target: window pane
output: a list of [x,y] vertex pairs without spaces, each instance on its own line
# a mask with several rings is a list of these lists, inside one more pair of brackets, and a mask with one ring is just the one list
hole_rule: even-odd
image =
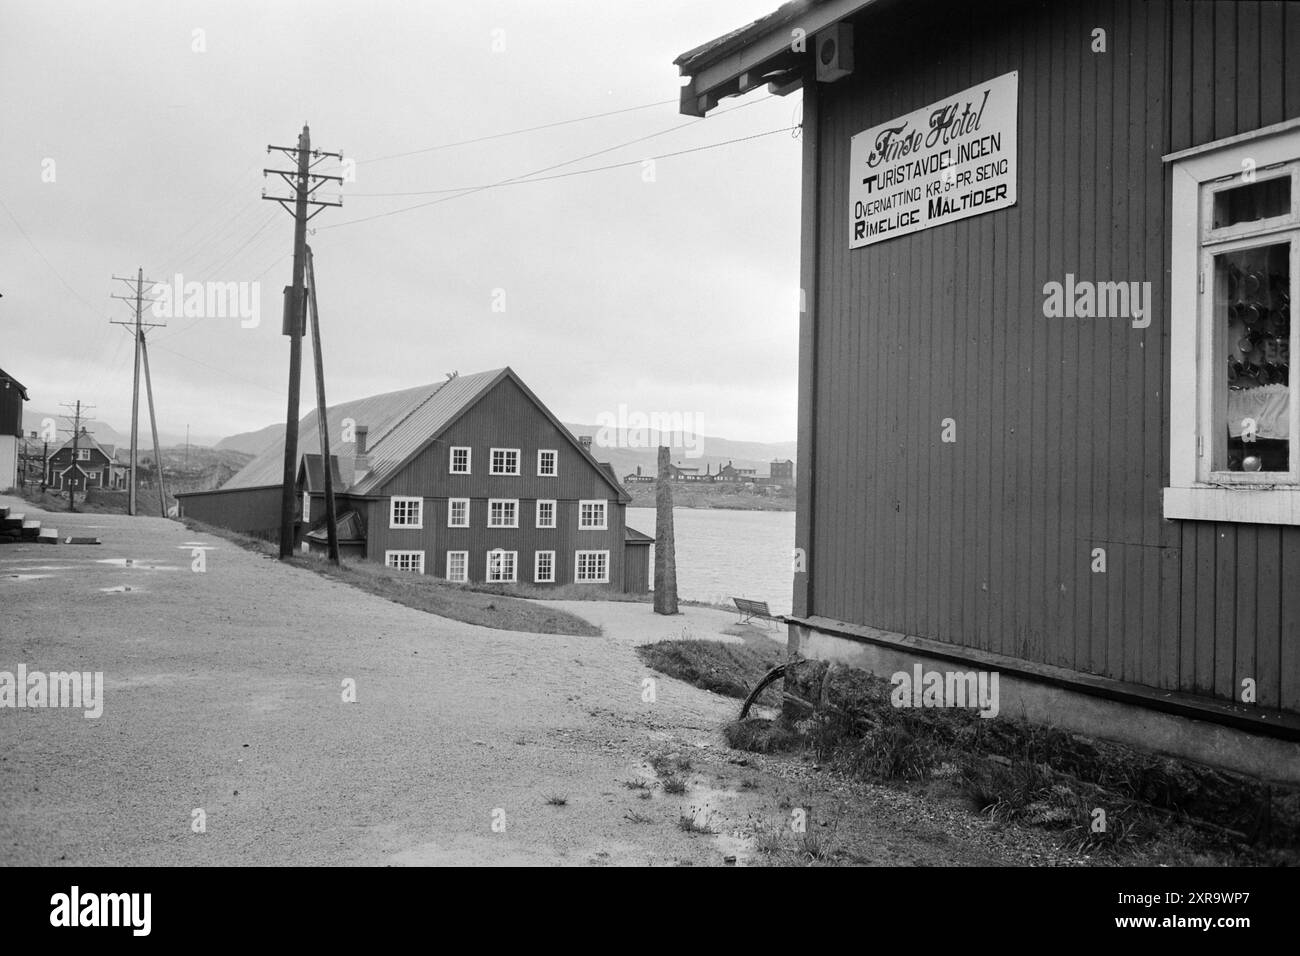
[[1214,200],[1213,228],[1217,229],[1233,225],[1286,215],[1290,212],[1291,198],[1291,179],[1289,175],[1265,180],[1218,192]]
[[1226,356],[1215,391],[1215,422],[1219,422],[1211,466],[1216,471],[1253,472],[1283,472],[1288,470],[1291,403],[1289,383],[1289,357],[1291,314],[1289,280],[1290,243],[1282,242],[1215,256],[1215,324],[1220,353]]

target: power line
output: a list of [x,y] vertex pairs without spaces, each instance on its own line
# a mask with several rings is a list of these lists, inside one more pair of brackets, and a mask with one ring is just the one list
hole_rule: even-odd
[[453,148],[574,124],[581,122],[677,103],[678,99],[674,98],[606,112],[591,114],[574,118],[448,143],[357,161],[357,165],[378,162]]
[[[486,190],[509,185],[518,185],[576,176],[635,165],[651,160],[665,159],[696,152],[708,150],[790,131],[793,127],[782,127],[777,129],[724,141],[625,162],[548,176],[537,175],[541,170],[497,182],[474,187],[468,187],[454,195],[369,216],[320,227],[325,230],[378,219],[438,204]],[[546,169],[553,169],[569,163],[561,163]],[[580,157],[567,162],[576,162],[588,157]]]

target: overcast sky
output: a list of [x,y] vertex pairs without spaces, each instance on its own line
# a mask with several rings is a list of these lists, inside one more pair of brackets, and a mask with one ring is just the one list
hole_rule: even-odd
[[[798,139],[799,98],[755,92],[698,121],[677,113],[677,54],[775,9],[775,0],[449,2],[65,2],[0,0],[0,366],[30,387],[33,409],[81,398],[123,433],[129,427],[132,352],[129,334],[108,320],[131,317],[114,274],[168,280],[260,283],[260,326],[242,329],[239,318],[172,318],[149,339],[161,428],[216,437],[284,420],[288,340],[280,334],[281,289],[291,281],[292,217],[261,197],[263,167],[290,163],[266,145],[293,145],[304,121],[310,123],[313,146],[355,158],[355,181],[343,186],[344,206],[326,209],[312,222],[330,403],[438,380],[452,369],[465,373],[510,365],[563,420],[589,422],[618,408],[696,414],[705,434],[775,442],[795,437],[798,258]],[[629,163],[619,168],[456,195],[439,191],[495,183],[602,151],[544,175]],[[655,102],[651,108],[450,148],[430,148]],[[648,158],[771,131],[772,135],[675,157]],[[315,400],[307,348],[302,410]],[[283,195],[286,187],[271,176],[266,190]],[[436,204],[359,221],[443,198]]]

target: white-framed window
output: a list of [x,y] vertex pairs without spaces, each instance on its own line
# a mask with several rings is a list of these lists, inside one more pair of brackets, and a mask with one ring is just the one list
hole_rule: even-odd
[[517,578],[517,551],[508,551],[501,549],[495,549],[488,552],[486,556],[486,570],[485,579],[489,582],[515,582]]
[[78,448],[76,451],[76,461],[86,461],[90,460],[91,452],[89,448]]
[[400,570],[417,572],[423,575],[425,567],[425,552],[418,550],[385,550],[385,565]]
[[581,500],[579,511],[579,529],[584,530],[607,530],[607,500]]
[[393,496],[390,500],[390,528],[399,528],[422,529],[423,499],[418,497]]
[[471,474],[472,452],[469,446],[452,446],[449,453],[450,457],[449,469],[451,474]]
[[492,448],[491,454],[490,475],[520,475],[520,449]]
[[448,502],[448,512],[447,527],[466,528],[470,526],[470,498],[450,498]]
[[543,477],[556,477],[558,473],[558,454],[557,450],[549,449],[542,449],[538,451],[537,471],[537,475]]
[[311,502],[311,498],[309,493],[304,491],[302,495],[302,516],[301,520],[304,522],[310,522]]
[[1289,380],[1290,359],[1300,343],[1300,305],[1291,299],[1300,281],[1300,120],[1293,121],[1166,156],[1172,179],[1171,298],[1170,486],[1164,490],[1163,511],[1165,518],[1300,525],[1300,402]]
[[555,558],[556,552],[552,550],[535,552],[535,558],[534,579],[535,583],[555,583]]
[[577,550],[575,554],[575,583],[609,583],[609,550]]
[[468,579],[468,551],[447,551],[446,556],[446,579],[451,582],[465,583]]
[[488,528],[518,528],[518,499],[489,499]]
[[537,528],[556,528],[556,500],[538,500],[536,503],[536,519],[535,523]]

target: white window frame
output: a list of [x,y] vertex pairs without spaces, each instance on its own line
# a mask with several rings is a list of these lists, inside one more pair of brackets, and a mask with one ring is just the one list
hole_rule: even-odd
[[[472,448],[468,446],[451,446],[449,450],[449,474],[472,474]],[[456,466],[456,453],[459,451],[465,451],[465,468],[459,471]]]
[[[558,449],[539,449],[537,455],[537,476],[542,477],[558,477]],[[551,455],[552,470],[548,473],[543,470],[543,455]]]
[[[556,558],[557,552],[553,550],[541,550],[535,552],[534,567],[534,583],[556,583]],[[550,559],[550,571],[548,577],[542,577],[540,570],[541,559],[543,555],[549,555]]]
[[311,502],[311,494],[307,491],[302,492],[302,520],[305,524],[310,522]]
[[[447,508],[447,528],[470,528],[471,498],[449,498]],[[453,522],[454,510],[456,504],[464,504],[464,523],[457,523]]]
[[[468,583],[468,551],[464,550],[458,551],[447,551],[446,555],[445,576],[447,581],[455,583]],[[452,568],[452,560],[455,555],[461,558],[461,568],[462,576],[458,577],[453,577],[451,572]]]
[[[519,448],[490,448],[489,470],[489,474],[496,476],[517,476],[521,475],[521,452]],[[509,453],[513,453],[514,457],[514,471],[497,470],[496,452]]]
[[91,449],[87,448],[78,448],[76,450],[75,461],[89,461],[91,457]]
[[[517,583],[518,575],[518,552],[498,548],[487,551],[485,565],[485,581],[489,583]],[[494,578],[492,565],[494,555],[510,555],[510,578],[501,577]]]
[[[386,566],[400,570],[413,570],[421,574],[425,574],[425,552],[421,550],[386,550],[384,562]],[[394,561],[401,558],[412,558],[417,559],[418,567],[402,568]]]
[[[391,496],[390,501],[390,529],[413,530],[419,530],[423,528],[423,505],[424,501],[423,497],[405,496]],[[397,522],[397,503],[404,503],[408,505],[415,502],[417,517],[415,521]]]
[[[1239,473],[1210,471],[1216,433],[1213,418],[1213,363],[1224,358],[1212,350],[1214,325],[1207,320],[1214,293],[1213,256],[1239,248],[1284,241],[1291,242],[1292,344],[1300,334],[1300,302],[1295,297],[1300,290],[1300,121],[1296,119],[1165,156],[1172,182],[1171,237],[1171,296],[1170,482],[1163,492],[1163,516],[1169,519],[1300,525],[1300,380],[1291,384],[1289,472]],[[1253,170],[1256,181],[1272,177],[1278,164],[1288,164],[1292,182],[1290,215],[1212,230],[1213,192],[1246,184],[1242,170]]]
[[[558,502],[553,499],[538,499],[536,503],[535,523],[535,527],[541,529],[553,529],[557,527]],[[550,505],[550,523],[543,523],[542,518],[542,506],[546,504]]]
[[[494,498],[488,500],[488,510],[487,527],[505,529],[519,527],[519,499],[506,499]],[[513,506],[513,522],[508,524],[500,523],[494,523],[493,506],[497,504],[507,505],[508,504]]]
[[[609,583],[610,577],[610,550],[576,550],[575,554],[574,569],[574,583]],[[583,556],[602,555],[604,559],[604,572],[601,578],[582,578],[580,570]]]
[[[579,501],[578,518],[578,525],[580,531],[599,531],[608,530],[609,507],[607,499],[584,499]],[[598,505],[601,509],[601,519],[600,524],[584,524],[584,510],[589,505],[594,506]]]

